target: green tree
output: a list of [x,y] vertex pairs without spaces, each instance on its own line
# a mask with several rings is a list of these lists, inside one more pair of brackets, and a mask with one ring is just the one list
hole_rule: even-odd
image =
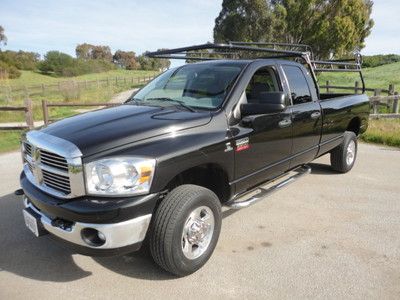
[[221,12],[215,21],[214,34],[214,41],[217,42],[240,41],[262,41],[269,40],[272,36],[273,27],[271,26],[273,16],[270,11],[269,6],[266,0],[223,0]]
[[64,69],[73,67],[74,63],[74,59],[70,55],[57,51],[50,51],[46,53],[46,54],[43,61],[39,63],[38,68],[42,73],[51,74],[53,74],[59,76],[63,74]]
[[373,2],[369,0],[332,0],[328,1],[324,0],[279,0],[274,2],[274,11],[277,17],[283,25],[281,30],[275,30],[275,39],[283,42],[308,44],[312,46],[317,57],[324,58],[346,56],[356,49],[360,49],[364,47],[365,38],[369,35],[374,24],[370,17],[372,10]]
[[3,42],[3,45],[6,45],[7,43],[7,38],[4,32],[4,28],[0,25],[0,46]]
[[128,70],[134,70],[139,68],[140,66],[137,60],[135,52],[131,51],[126,51],[118,50],[114,53],[113,58],[113,62],[119,66]]
[[86,43],[77,45],[75,50],[77,58],[84,59],[99,59],[111,62],[113,57],[111,50],[109,46],[98,45],[94,45]]
[[[161,59],[148,57],[146,56],[147,52],[147,51],[141,55],[137,58],[137,60],[140,66],[140,69],[145,70],[150,70],[161,71],[169,68],[171,63],[170,60],[166,59]],[[164,49],[158,49],[158,51],[161,50],[166,50]]]
[[318,58],[336,57],[349,55],[354,49],[360,49],[364,47],[365,39],[369,34],[374,24],[371,15],[373,3],[371,0],[246,0],[242,1],[236,0],[223,0],[221,13],[216,20],[214,30],[214,40],[218,42],[231,40],[252,41],[268,41],[310,44]]

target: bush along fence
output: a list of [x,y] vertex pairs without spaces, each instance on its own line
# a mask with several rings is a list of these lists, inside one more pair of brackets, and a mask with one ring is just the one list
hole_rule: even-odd
[[73,88],[77,90],[80,89],[87,89],[95,87],[98,88],[103,86],[120,85],[129,85],[127,84],[135,85],[135,84],[139,85],[147,82],[156,76],[159,73],[155,73],[152,75],[140,77],[116,77],[94,80],[80,80],[82,81],[72,80],[62,81],[54,83],[48,84],[32,85],[20,86],[0,85],[0,97],[3,97],[9,103],[13,101],[13,98],[19,97],[23,97],[28,98],[31,96],[44,96],[48,93],[53,92],[57,92],[62,93],[64,90]]
[[[395,87],[393,84],[389,84],[388,89],[382,89],[366,88],[365,91],[373,94],[373,96],[370,96],[371,110],[371,118],[400,118],[399,109],[399,101],[400,97],[398,92],[395,91]],[[356,81],[354,84],[354,87],[347,87],[331,85],[329,81],[326,81],[326,85],[321,85],[320,87],[321,91],[324,90],[328,93],[332,92],[332,90],[345,90],[352,91],[356,94],[362,93],[362,88],[360,82]],[[385,108],[386,113],[381,113],[379,108]]]

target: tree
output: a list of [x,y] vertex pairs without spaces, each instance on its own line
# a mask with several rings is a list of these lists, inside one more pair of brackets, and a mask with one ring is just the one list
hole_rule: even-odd
[[266,0],[223,0],[221,12],[215,21],[214,34],[214,41],[217,42],[240,41],[262,41],[269,40],[272,36],[272,18],[273,18]]
[[356,49],[364,48],[365,39],[370,33],[374,23],[371,17],[373,2],[369,0],[248,0],[241,1],[237,0],[224,0],[221,12],[216,20],[214,30],[214,38],[216,42],[231,40],[254,41],[270,41],[307,44],[311,45],[317,58],[328,58],[332,56],[346,56]]
[[7,38],[4,32],[4,28],[0,25],[0,46],[2,42],[4,46],[5,45],[7,44]]
[[64,70],[67,68],[71,68],[74,64],[74,59],[70,55],[57,51],[50,51],[46,53],[46,54],[43,61],[39,63],[38,68],[41,72],[48,74],[62,75]]
[[[164,59],[152,58],[145,55],[148,53],[147,51],[141,55],[137,58],[138,63],[140,64],[140,68],[143,70],[154,70],[159,71],[164,70],[169,68],[171,63],[169,59]],[[166,49],[158,49],[158,51],[164,50]]]
[[137,61],[135,52],[131,51],[126,51],[118,50],[114,53],[113,58],[113,62],[119,66],[128,70],[134,70],[139,68],[140,66],[138,62]]
[[292,43],[301,43],[311,45],[317,57],[326,58],[333,56],[337,57],[349,55],[353,51],[364,47],[365,38],[369,35],[374,24],[370,17],[372,10],[373,2],[369,0],[332,0],[328,1],[324,0],[279,0],[274,2],[274,8],[279,14],[280,19],[284,25],[281,31],[276,31],[276,40]]
[[111,62],[113,57],[109,46],[95,45],[94,45],[86,43],[77,45],[75,50],[77,58],[84,59],[99,59]]

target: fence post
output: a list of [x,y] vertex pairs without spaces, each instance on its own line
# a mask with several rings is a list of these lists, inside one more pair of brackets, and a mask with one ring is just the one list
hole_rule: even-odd
[[24,102],[25,102],[25,117],[27,125],[29,129],[33,129],[34,128],[33,113],[33,108],[32,101],[30,98],[26,98]]
[[358,94],[359,84],[359,82],[357,81],[355,81],[355,94]]
[[398,92],[395,92],[394,95],[393,105],[393,109],[392,112],[396,114],[400,113],[399,112],[399,97]]
[[116,77],[115,80],[116,85],[118,85],[118,77]]
[[328,79],[326,82],[326,93],[329,94],[330,92],[330,87],[329,89],[330,82]]
[[45,92],[45,85],[43,84],[41,84],[42,92],[43,96]]
[[[378,114],[378,104],[381,102],[378,100],[374,100],[373,105],[373,112],[374,114]],[[375,89],[374,92],[374,96],[376,97],[380,96],[381,90],[379,89]]]
[[42,106],[43,116],[44,124],[47,125],[49,121],[49,116],[48,111],[47,100],[42,100]]

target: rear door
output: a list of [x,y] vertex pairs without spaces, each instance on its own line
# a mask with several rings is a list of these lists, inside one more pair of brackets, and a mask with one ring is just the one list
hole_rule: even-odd
[[318,100],[314,84],[306,69],[299,65],[295,64],[283,64],[282,68],[286,79],[286,83],[291,101],[292,127],[293,146],[292,151],[292,159],[290,165],[291,168],[301,164],[309,162],[313,160],[317,154],[320,140],[322,125],[322,118],[321,107]]

